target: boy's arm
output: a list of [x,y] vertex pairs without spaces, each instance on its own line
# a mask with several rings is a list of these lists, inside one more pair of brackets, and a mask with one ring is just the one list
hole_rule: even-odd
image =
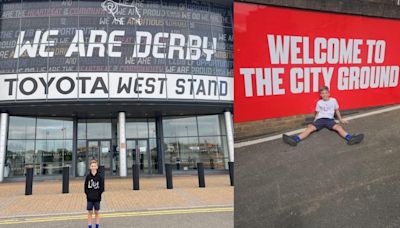
[[319,101],[318,101],[315,106],[314,118],[314,122],[315,122],[317,117],[320,110],[319,103]]
[[349,122],[347,120],[343,119],[338,108],[337,110],[336,108],[335,113],[340,123],[346,124]]
[[84,190],[86,195],[88,192],[88,187],[87,189],[88,183],[88,177],[86,176],[84,184]]
[[102,177],[100,180],[100,192],[103,193],[105,188],[104,187],[104,180]]

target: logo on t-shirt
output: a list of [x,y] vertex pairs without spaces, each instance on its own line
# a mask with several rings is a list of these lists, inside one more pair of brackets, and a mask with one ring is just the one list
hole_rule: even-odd
[[91,188],[95,189],[99,189],[100,187],[99,181],[97,181],[97,182],[92,179],[88,182],[88,189],[92,189]]

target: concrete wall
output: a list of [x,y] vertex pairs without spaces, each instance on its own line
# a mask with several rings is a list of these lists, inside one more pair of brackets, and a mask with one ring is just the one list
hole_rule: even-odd
[[[388,18],[400,19],[400,0],[238,0],[235,2],[241,2],[261,4],[274,6],[278,6],[295,8],[313,10],[341,13]],[[262,120],[242,123],[235,123],[234,132],[235,130],[235,140],[238,141],[249,138],[281,132],[287,130],[298,128],[305,125],[312,120],[312,115],[298,115],[300,116],[295,116]]]
[[249,122],[241,123],[234,123],[234,133],[235,141],[246,140],[244,139],[265,135],[276,133],[306,125],[308,121],[307,120],[313,117],[310,115],[296,115],[298,116],[293,116],[281,118],[277,118],[267,119]]

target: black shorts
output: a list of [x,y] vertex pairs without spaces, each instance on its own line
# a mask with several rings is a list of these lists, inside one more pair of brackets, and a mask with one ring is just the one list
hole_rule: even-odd
[[92,211],[93,209],[97,211],[100,210],[100,203],[98,200],[97,202],[87,201],[87,209],[88,211]]
[[316,120],[311,124],[314,125],[316,127],[317,131],[322,130],[320,129],[326,128],[330,130],[333,130],[333,126],[337,124],[334,119],[325,118],[321,118]]

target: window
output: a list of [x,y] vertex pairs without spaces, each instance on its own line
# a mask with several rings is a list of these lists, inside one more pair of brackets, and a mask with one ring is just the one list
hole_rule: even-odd
[[11,139],[35,139],[35,132],[36,118],[28,117],[24,117],[10,116],[9,121],[9,134],[8,138]]
[[167,117],[163,119],[163,123],[164,135],[166,137],[182,137],[197,136],[197,130],[196,117]]
[[165,162],[168,163],[175,164],[175,169],[184,171],[198,168],[197,167],[197,162],[202,162],[206,168],[213,169],[226,169],[226,164],[228,160],[228,156],[226,140],[226,134],[223,115],[205,115],[201,116],[181,117],[169,117],[163,119],[165,158]]
[[71,121],[65,121],[62,119],[42,118],[38,118],[37,121],[36,134],[36,138],[41,139],[46,139],[50,138],[55,139],[65,139],[67,138],[72,139],[73,131],[73,122]]
[[110,139],[112,138],[111,134],[112,134],[111,120],[101,120],[94,119],[90,120],[87,120],[87,138],[90,139]]
[[148,138],[149,136],[149,127],[148,123],[146,119],[127,119],[126,124],[126,128],[125,130],[126,134],[126,138]]
[[71,165],[72,160],[73,119],[47,118],[24,117],[10,116],[8,141],[5,168],[5,177],[19,176],[23,176],[27,165],[33,166],[35,175],[50,175],[61,174],[63,166]]

